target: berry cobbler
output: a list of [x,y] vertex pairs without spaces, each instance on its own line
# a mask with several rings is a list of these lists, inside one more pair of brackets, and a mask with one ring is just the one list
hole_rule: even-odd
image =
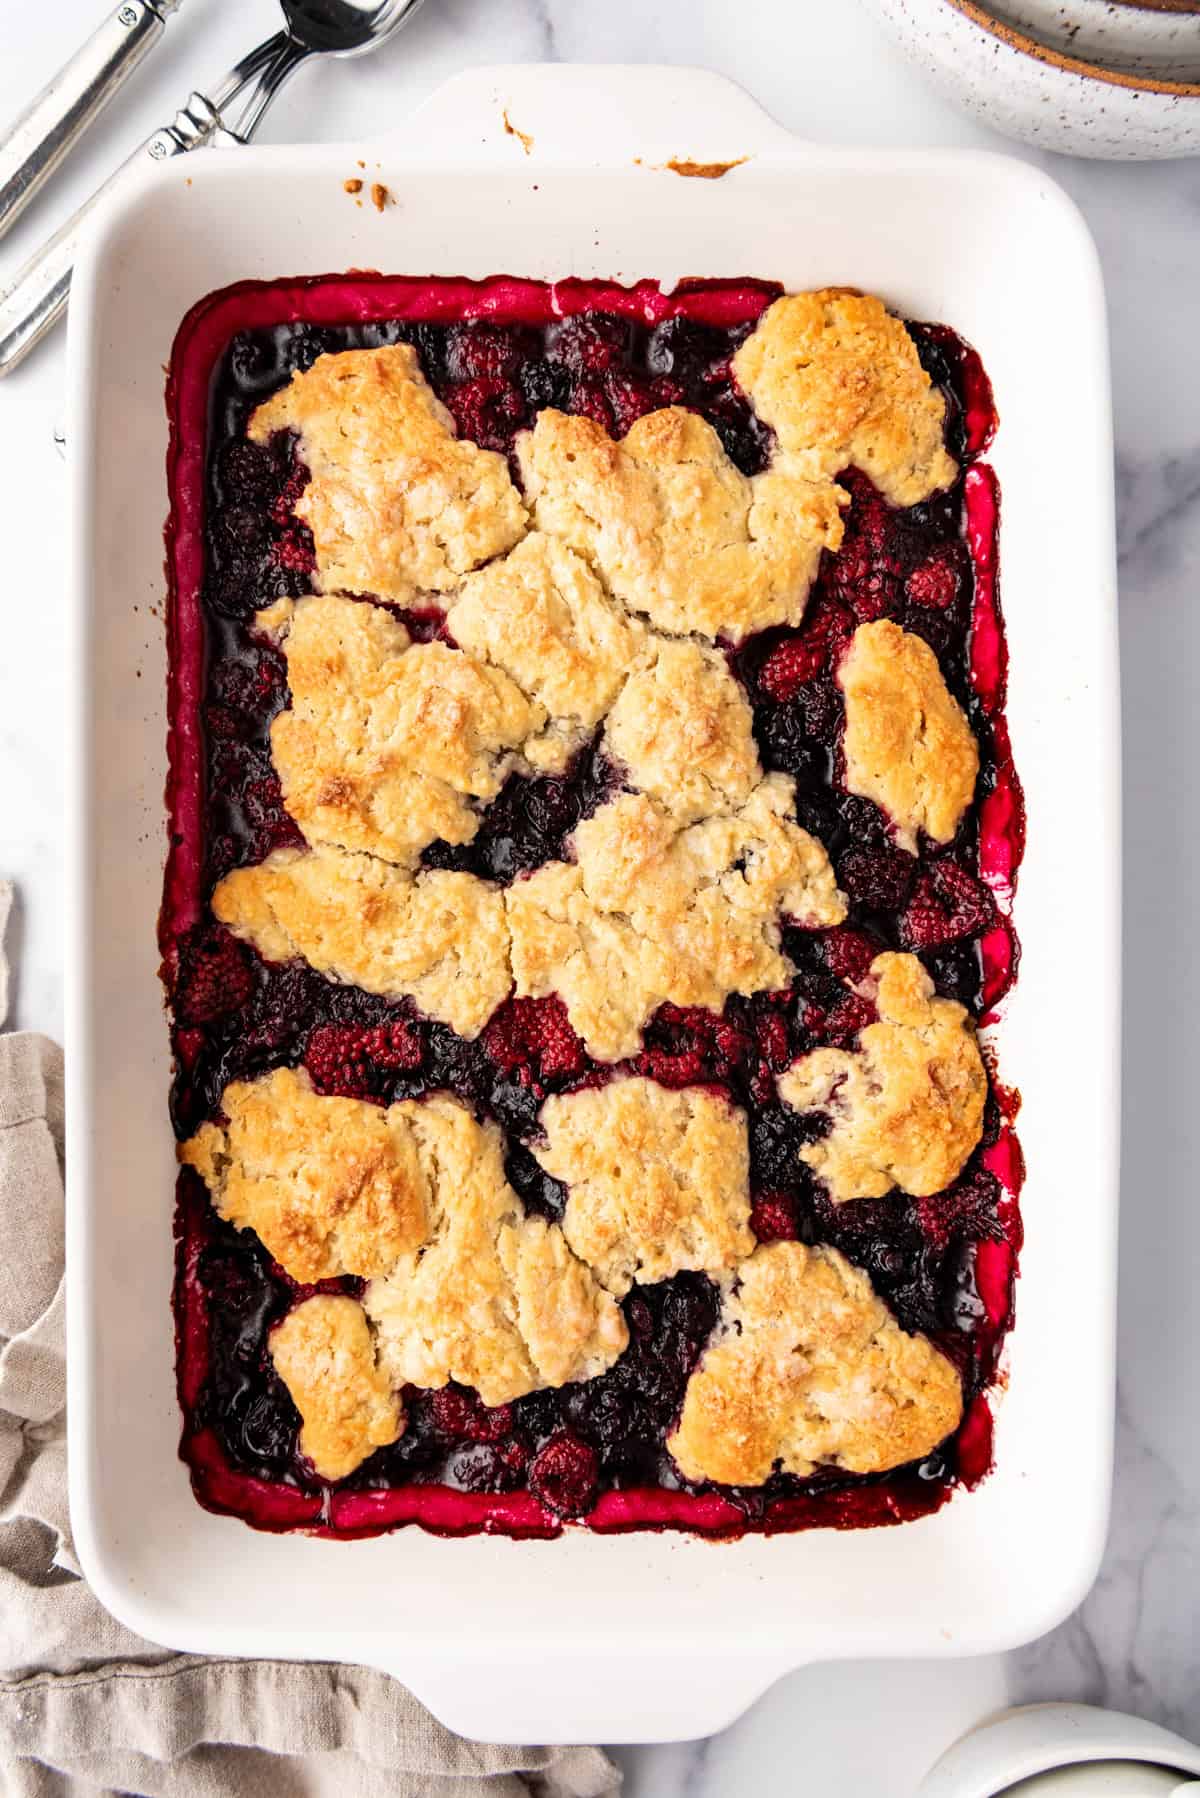
[[1014,1098],[998,1082],[978,1037],[1016,973],[1010,906],[1024,828],[1004,717],[1005,649],[996,585],[997,487],[981,457],[996,422],[979,358],[947,327],[909,322],[850,288],[793,294],[761,281],[620,285],[359,276],[244,285],[210,297],[184,322],[170,371],[170,852],[160,934],[175,1056],[171,1114],[179,1143],[176,1311],[183,1454],[199,1501],[260,1526],[354,1537],[413,1521],[439,1533],[682,1528],[713,1535],[893,1523],[931,1511],[990,1465],[989,1390],[1010,1318],[1020,1232]]

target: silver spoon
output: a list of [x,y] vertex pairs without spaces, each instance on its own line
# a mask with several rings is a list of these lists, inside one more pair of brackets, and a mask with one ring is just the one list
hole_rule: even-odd
[[0,136],[0,235],[11,226],[164,33],[166,20],[176,11],[181,0],[122,0],[79,50]]
[[[315,55],[354,56],[372,51],[411,18],[423,0],[280,0],[285,27],[250,53],[207,95],[194,91],[172,122],[152,135],[26,264],[0,298],[0,377],[13,369],[65,314],[80,231],[98,201],[147,161],[159,162],[205,145],[236,146],[250,141],[271,102],[300,63]],[[240,96],[243,103],[235,114],[231,110]]]

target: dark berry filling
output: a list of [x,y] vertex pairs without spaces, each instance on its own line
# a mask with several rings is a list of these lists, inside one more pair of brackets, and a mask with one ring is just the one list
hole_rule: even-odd
[[[812,933],[785,923],[784,948],[798,970],[787,990],[731,999],[721,1013],[663,1005],[629,1070],[671,1086],[719,1087],[749,1114],[752,1226],[760,1241],[830,1242],[865,1270],[906,1329],[928,1331],[963,1371],[969,1413],[957,1437],[923,1465],[871,1480],[828,1472],[806,1481],[779,1474],[752,1493],[686,1485],[663,1447],[720,1306],[716,1286],[695,1273],[632,1291],[624,1302],[631,1346],[604,1377],[489,1410],[468,1390],[406,1391],[407,1432],[331,1489],[297,1455],[298,1415],[267,1354],[268,1332],[302,1293],[252,1237],[219,1221],[194,1175],[180,1179],[176,1303],[185,1453],[200,1500],[267,1528],[307,1527],[353,1536],[411,1520],[451,1534],[481,1528],[550,1535],[575,1517],[600,1530],[669,1525],[714,1533],[887,1523],[935,1509],[955,1483],[980,1477],[991,1455],[986,1393],[1011,1313],[1020,1165],[1009,1097],[997,1085],[984,1140],[953,1187],[933,1197],[832,1204],[798,1156],[828,1125],[778,1102],[775,1079],[800,1053],[822,1044],[851,1047],[875,1010],[858,989],[881,948],[918,952],[941,990],[983,1016],[1015,973],[1016,943],[1002,910],[1020,859],[1023,815],[1004,722],[1004,640],[995,590],[996,486],[978,456],[995,422],[985,376],[972,352],[944,327],[910,326],[921,359],[947,399],[948,441],[966,474],[949,493],[897,512],[853,469],[841,477],[851,496],[842,551],[825,557],[800,629],[766,631],[729,656],[750,697],[762,763],[795,777],[799,821],[825,842],[852,910],[844,927]],[[568,1196],[531,1153],[544,1096],[613,1075],[589,1059],[559,999],[507,1001],[474,1043],[402,1006],[327,981],[300,963],[269,966],[212,921],[207,894],[224,873],[303,840],[286,812],[269,752],[270,720],[289,702],[284,658],[252,629],[258,608],[310,590],[314,546],[293,510],[308,475],[287,435],[259,447],[244,437],[252,408],[323,352],[409,341],[461,433],[502,452],[546,405],[589,416],[618,436],[652,408],[682,403],[706,417],[744,473],[765,467],[773,441],[732,384],[731,356],[777,290],[765,283],[688,283],[676,293],[573,284],[362,279],[235,289],[199,307],[179,337],[172,374],[171,853],[162,922],[163,965],[175,1016],[172,1118],[181,1137],[215,1114],[227,1082],[302,1063],[319,1091],[383,1103],[447,1088],[507,1133],[507,1175],[528,1211],[559,1221]],[[929,642],[981,741],[978,797],[953,844],[899,848],[876,806],[840,791],[838,661],[858,622],[888,616]],[[507,883],[569,850],[570,833],[620,786],[596,739],[560,778],[510,778],[469,845],[431,844],[423,863]],[[440,612],[403,615],[414,637],[445,635]]]

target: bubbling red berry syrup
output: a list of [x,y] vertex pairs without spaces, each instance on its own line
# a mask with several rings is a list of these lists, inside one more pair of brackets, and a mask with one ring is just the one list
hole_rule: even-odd
[[[960,1432],[925,1462],[881,1477],[773,1475],[762,1488],[734,1490],[683,1482],[664,1446],[720,1308],[715,1284],[696,1273],[633,1289],[623,1302],[630,1347],[604,1376],[488,1410],[470,1390],[405,1391],[406,1433],[336,1485],[318,1479],[297,1451],[298,1414],[267,1353],[269,1330],[310,1288],[297,1287],[252,1235],[219,1219],[199,1178],[185,1169],[177,1186],[175,1313],[183,1456],[200,1502],[264,1528],[357,1537],[412,1522],[434,1532],[555,1536],[573,1519],[601,1532],[670,1527],[721,1537],[818,1527],[865,1528],[926,1514],[988,1470],[991,1438],[987,1392],[1010,1319],[1020,1232],[1016,1099],[994,1080],[982,1144],[946,1193],[833,1205],[798,1156],[828,1126],[777,1101],[776,1075],[820,1043],[852,1046],[874,1008],[853,989],[885,947],[919,953],[941,992],[987,1017],[1014,978],[1018,947],[1007,917],[1023,845],[1023,808],[1005,722],[1005,646],[996,579],[997,487],[981,456],[996,424],[989,385],[976,355],[945,326],[909,326],[923,364],[946,398],[948,444],[964,472],[950,491],[898,512],[855,470],[841,477],[851,497],[842,552],[825,556],[800,628],[763,632],[728,655],[751,701],[761,761],[794,777],[799,821],[825,843],[852,908],[845,926],[813,933],[785,924],[783,945],[797,972],[786,990],[730,999],[720,1014],[665,1004],[647,1024],[641,1053],[623,1068],[673,1087],[697,1083],[721,1090],[748,1114],[753,1228],[762,1241],[830,1242],[865,1271],[905,1328],[927,1332],[961,1369],[968,1408]],[[284,658],[252,628],[259,607],[310,590],[313,542],[294,510],[309,475],[291,439],[252,445],[245,432],[252,409],[320,354],[408,341],[462,433],[504,453],[544,406],[587,415],[618,436],[647,410],[679,403],[707,418],[744,474],[766,466],[774,441],[732,382],[731,357],[779,289],[762,281],[687,282],[668,295],[655,285],[359,276],[244,284],[209,297],[187,317],[175,345],[169,380],[169,853],[159,935],[176,1053],[170,1112],[181,1138],[218,1113],[227,1082],[303,1064],[318,1090],[381,1103],[447,1089],[506,1132],[508,1177],[529,1212],[560,1220],[568,1196],[530,1152],[544,1098],[613,1076],[589,1058],[558,999],[507,1000],[473,1043],[403,1005],[329,982],[301,963],[268,964],[214,922],[208,896],[224,873],[300,842],[270,758],[270,721],[289,701]],[[976,800],[952,844],[898,848],[879,809],[836,784],[843,714],[836,663],[859,622],[887,616],[927,640],[979,738],[982,769]],[[511,777],[468,846],[430,845],[423,862],[505,883],[565,852],[572,830],[621,786],[596,739],[558,778]],[[416,637],[445,636],[440,612],[404,615]],[[335,1279],[319,1290],[359,1294],[359,1282]]]

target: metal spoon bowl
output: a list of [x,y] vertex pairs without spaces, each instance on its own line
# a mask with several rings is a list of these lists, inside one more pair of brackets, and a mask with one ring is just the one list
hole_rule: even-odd
[[[0,377],[13,369],[65,314],[80,230],[96,204],[148,161],[159,162],[207,145],[240,145],[249,141],[276,95],[299,66],[313,56],[353,57],[376,49],[413,17],[423,0],[280,0],[285,28],[258,46],[206,95],[195,91],[170,124],[152,135],[26,264],[0,299]],[[234,101],[243,101],[234,115]]]
[[312,52],[347,57],[367,53],[410,18],[422,0],[280,0],[289,32],[296,41],[305,44]]

